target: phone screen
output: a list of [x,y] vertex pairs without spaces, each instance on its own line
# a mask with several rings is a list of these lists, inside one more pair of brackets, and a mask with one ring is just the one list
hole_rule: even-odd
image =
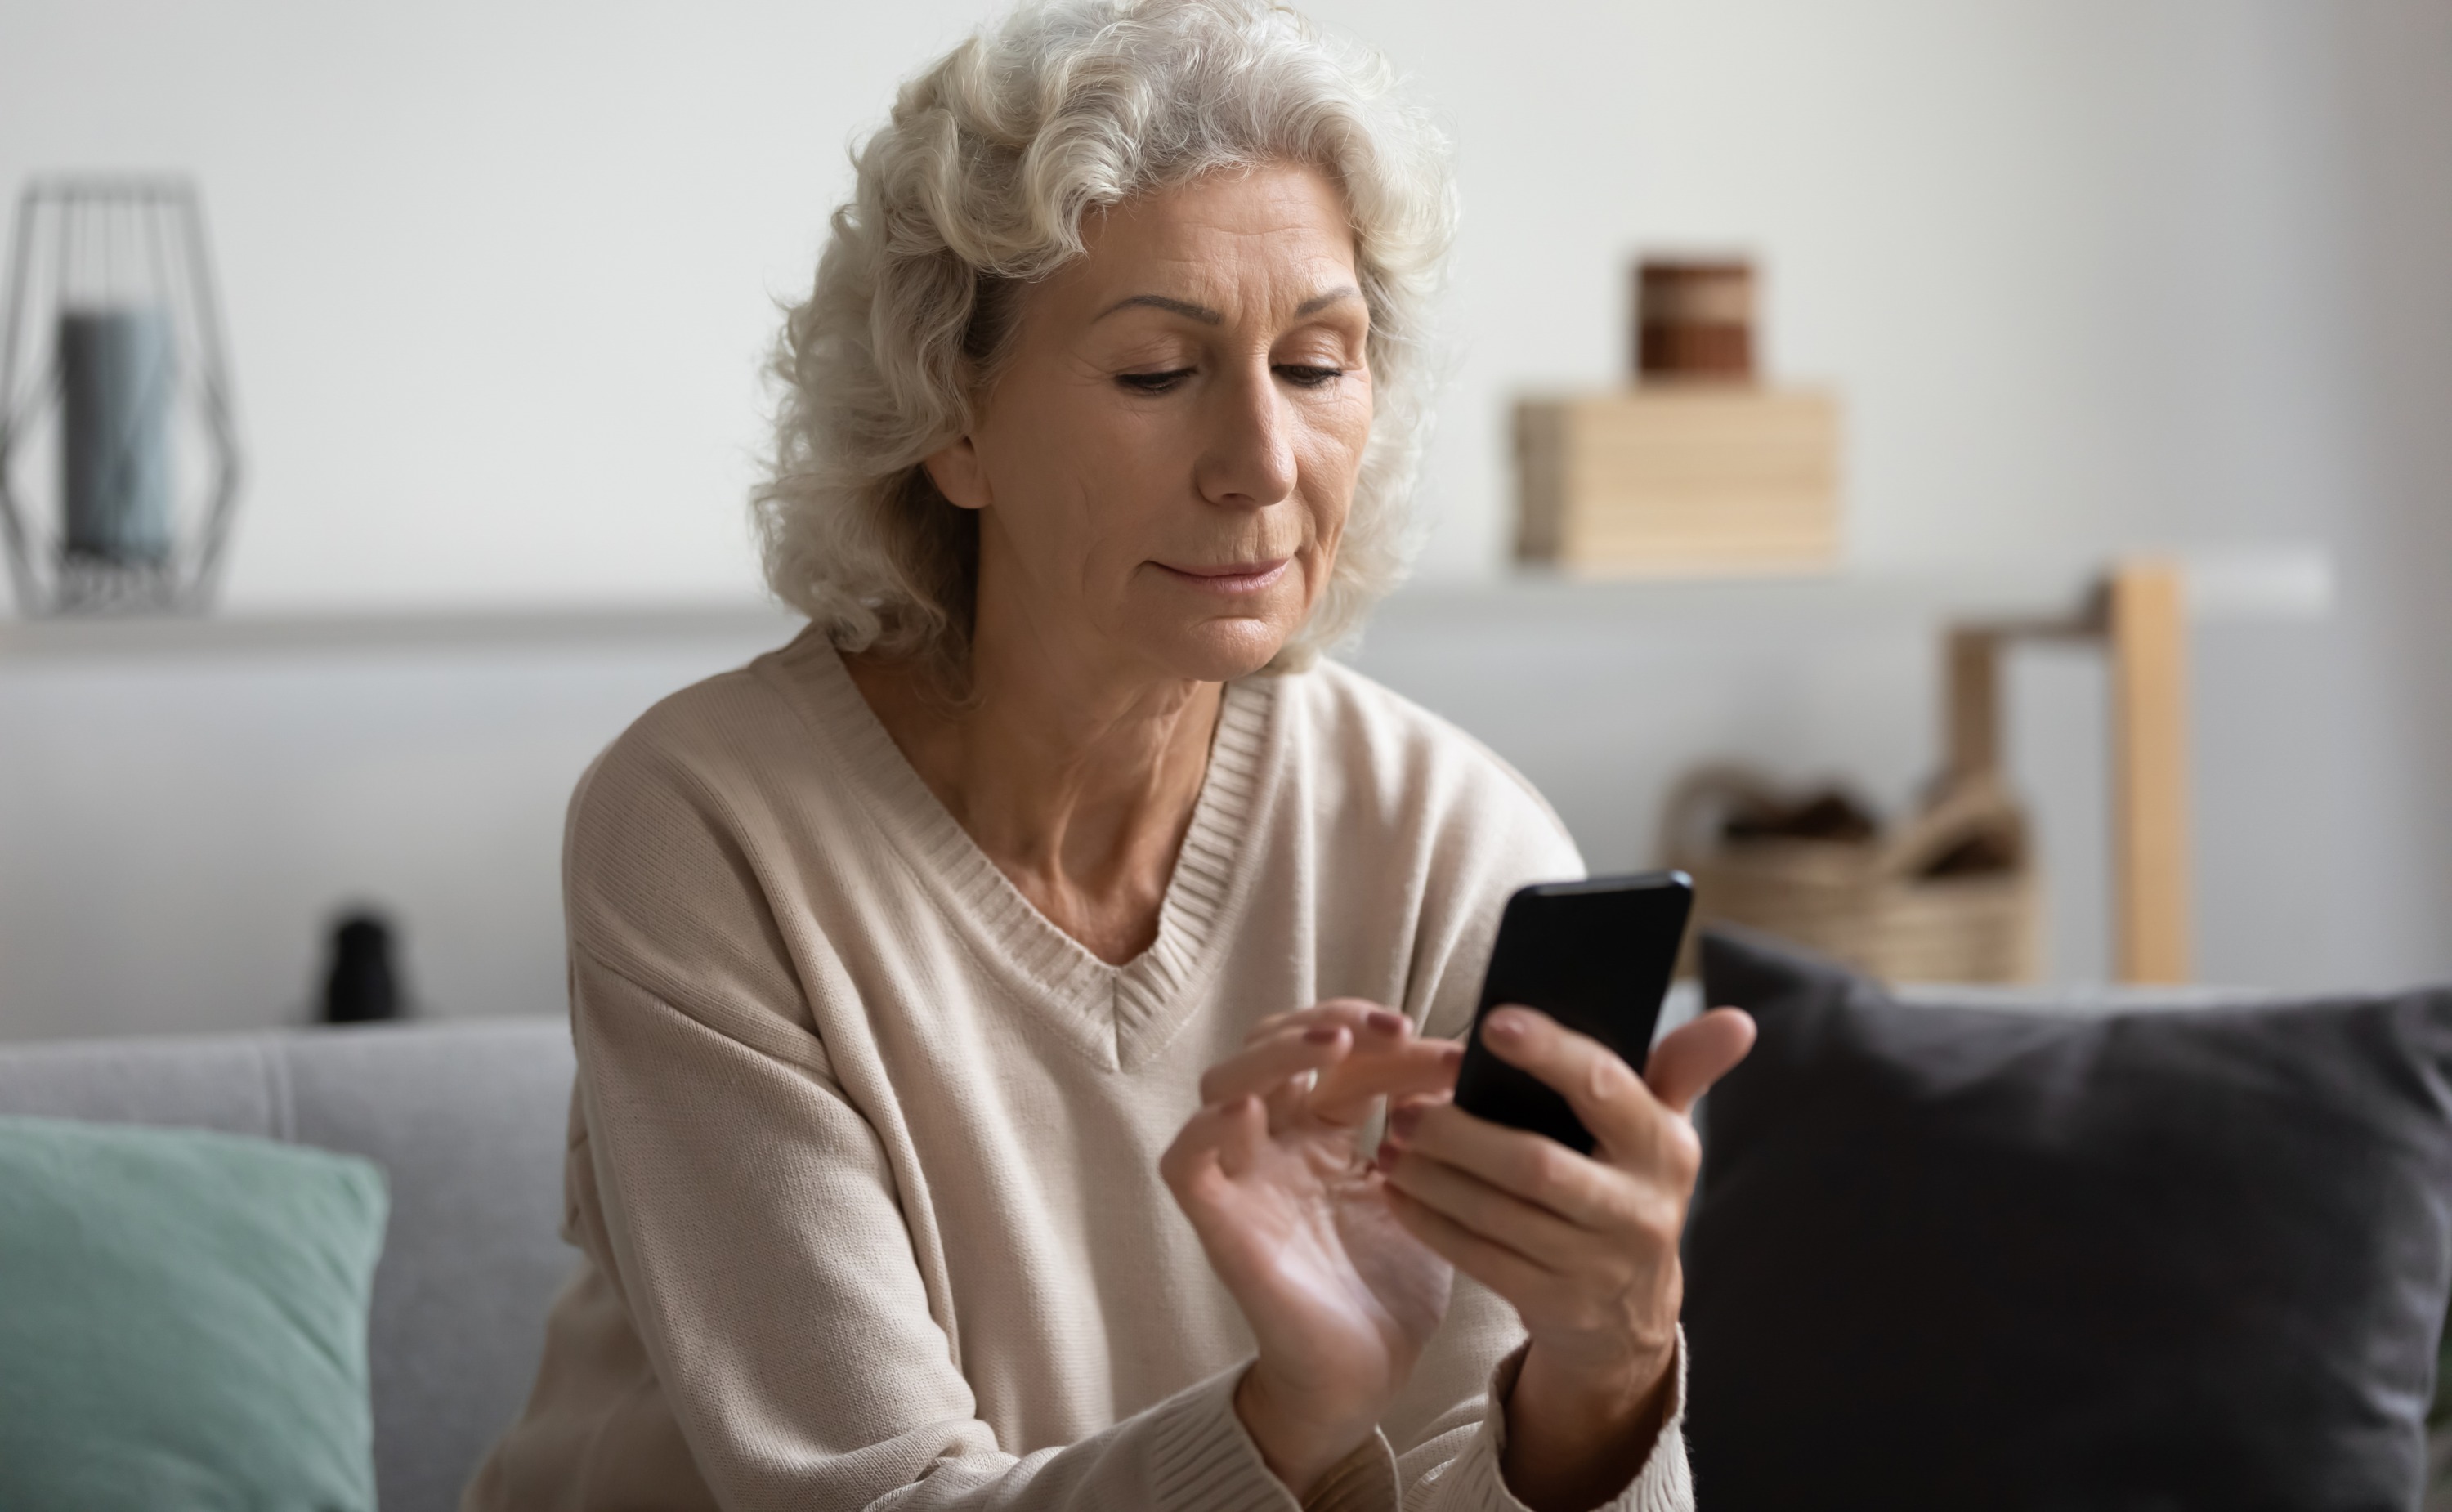
[[1639,1073],[1643,1070],[1691,909],[1691,880],[1682,872],[1661,872],[1523,887],[1506,904],[1455,1090],[1456,1105],[1479,1117],[1546,1135],[1587,1154],[1595,1143],[1562,1095],[1483,1050],[1480,1022],[1493,1008],[1513,1004],[1537,1008],[1564,1025],[1608,1045]]

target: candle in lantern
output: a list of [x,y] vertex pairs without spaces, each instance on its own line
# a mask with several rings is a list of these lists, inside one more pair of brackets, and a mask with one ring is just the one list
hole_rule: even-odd
[[168,313],[159,307],[128,306],[66,309],[59,317],[57,339],[63,411],[62,457],[65,544],[68,554],[124,566],[166,564],[170,551],[169,418],[174,386],[174,332]]

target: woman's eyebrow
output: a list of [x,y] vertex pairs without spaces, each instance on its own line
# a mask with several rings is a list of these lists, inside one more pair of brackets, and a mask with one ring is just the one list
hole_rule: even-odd
[[1352,285],[1344,285],[1316,294],[1298,306],[1295,312],[1296,318],[1307,317],[1346,299],[1360,297],[1360,289]]
[[[1094,318],[1092,324],[1126,308],[1151,307],[1212,325],[1224,324],[1224,316],[1215,309],[1190,302],[1156,294],[1138,294],[1117,301]],[[1343,285],[1315,295],[1301,304],[1294,312],[1295,318],[1307,317],[1342,301],[1359,296],[1360,290],[1353,285]]]
[[1154,294],[1140,294],[1122,299],[1102,311],[1093,320],[1094,324],[1126,308],[1143,306],[1156,308],[1213,325],[1222,324],[1224,318],[1218,311],[1193,303]]

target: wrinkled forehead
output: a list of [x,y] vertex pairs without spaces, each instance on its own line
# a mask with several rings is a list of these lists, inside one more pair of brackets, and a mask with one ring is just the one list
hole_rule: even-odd
[[1355,241],[1343,193],[1325,174],[1305,167],[1273,166],[1212,174],[1092,213],[1081,226],[1086,251],[1045,281],[1049,312],[1088,321],[1125,302],[1189,304],[1229,322],[1290,318],[1357,284]]

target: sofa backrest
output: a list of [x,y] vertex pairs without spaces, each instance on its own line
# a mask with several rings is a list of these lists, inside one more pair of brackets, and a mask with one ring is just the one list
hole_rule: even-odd
[[[370,1339],[379,1490],[385,1512],[450,1512],[481,1456],[518,1413],[534,1378],[550,1300],[574,1268],[576,1253],[559,1241],[573,1056],[566,1023],[559,1018],[444,1022],[255,1034],[0,1045],[0,1111],[229,1130],[365,1155],[385,1168],[391,1185],[391,1223],[376,1280]],[[2064,990],[2024,989],[1999,992],[2000,1006],[2076,1011],[2203,1005],[2203,992],[2070,993]],[[1690,982],[1673,997],[1668,1019],[1690,1017],[1698,1005]]]
[[388,1173],[392,1214],[371,1304],[371,1369],[380,1504],[388,1512],[449,1512],[483,1452],[518,1413],[535,1375],[547,1306],[577,1258],[558,1238],[573,1055],[564,1021],[536,1019],[378,1026],[260,1034],[0,1046],[0,1112],[219,1129],[368,1156]]

